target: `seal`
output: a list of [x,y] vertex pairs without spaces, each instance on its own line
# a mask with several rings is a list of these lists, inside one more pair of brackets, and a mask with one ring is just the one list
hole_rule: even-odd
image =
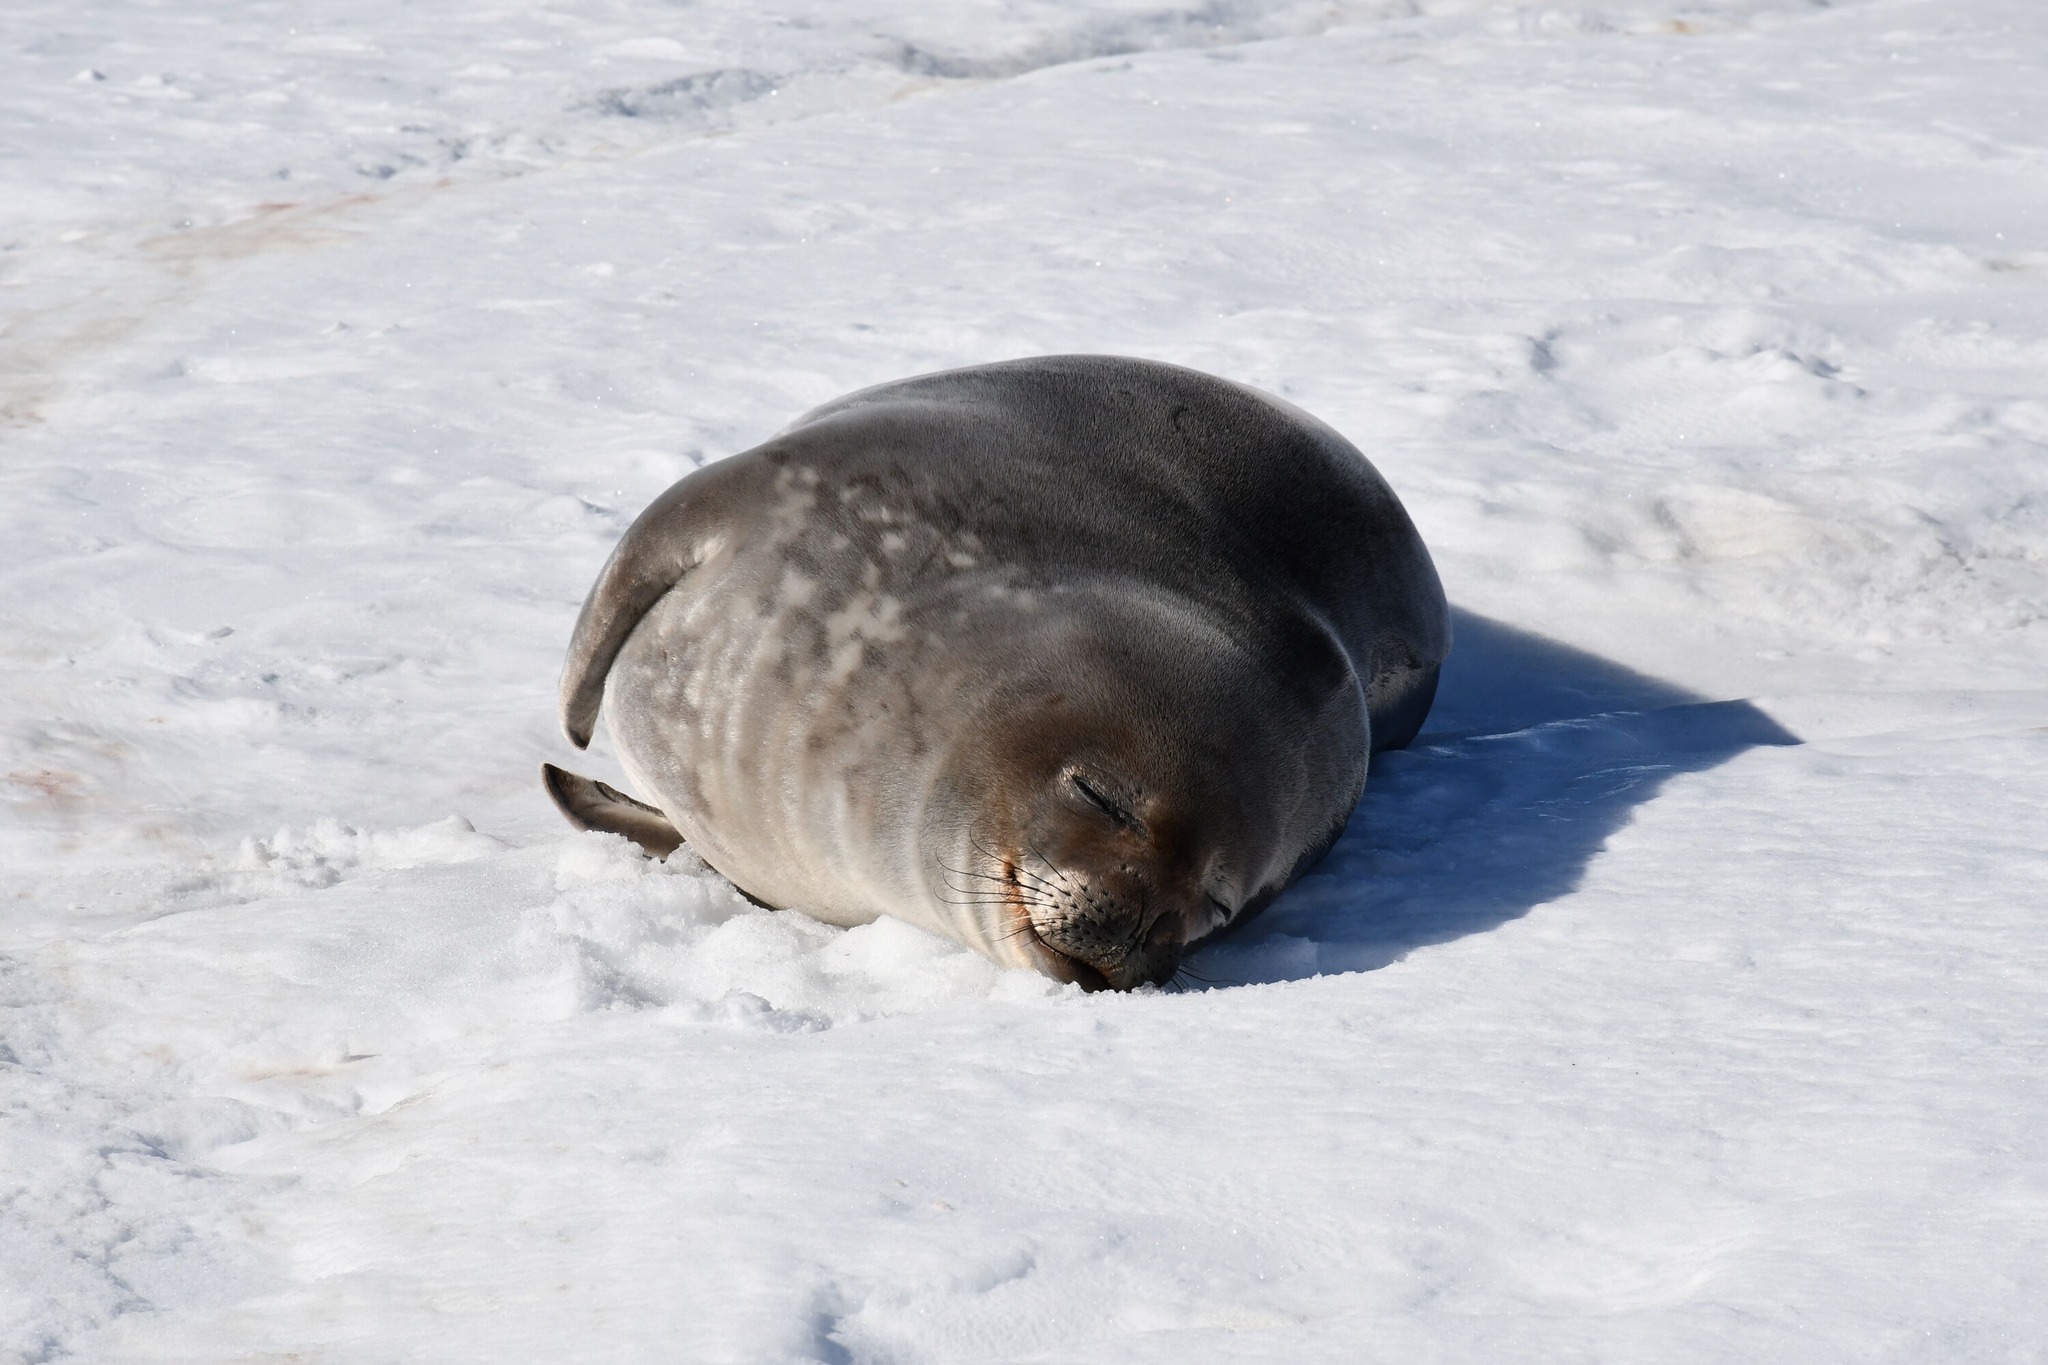
[[548,765],[546,786],[572,824],[622,833],[659,857],[683,841],[754,900],[848,926],[891,914],[1018,965],[1095,990],[1169,981],[1188,946],[1258,910],[1333,843],[1363,791],[1371,753],[1407,744],[1425,719],[1451,638],[1446,602],[1428,552],[1394,493],[1361,453],[1327,426],[1280,400],[1196,371],[1127,357],[1052,356],[946,371],[868,388],[808,412],[767,442],[687,475],[640,514],[605,565],[577,621],[560,689],[562,724],[574,745],[588,746],[600,709],[629,780],[648,803]]

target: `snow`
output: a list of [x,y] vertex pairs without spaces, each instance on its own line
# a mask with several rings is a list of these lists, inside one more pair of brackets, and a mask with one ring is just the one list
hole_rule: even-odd
[[[601,3],[424,10],[383,0],[274,6],[20,3],[0,14],[0,668],[0,1359],[395,1361],[2023,1361],[2048,1359],[2048,561],[2048,13],[2028,0],[1598,0],[1574,6],[1431,3]],[[1416,515],[1459,611],[1453,669],[1424,739],[1385,761],[1334,855],[1254,925],[1191,960],[1206,989],[1086,997],[888,921],[846,932],[752,906],[684,854],[660,866],[559,824],[534,769],[561,757],[552,692],[572,616],[612,540],[666,483],[848,389],[933,368],[1070,349],[1148,354],[1258,384],[1325,418],[1367,450]]]

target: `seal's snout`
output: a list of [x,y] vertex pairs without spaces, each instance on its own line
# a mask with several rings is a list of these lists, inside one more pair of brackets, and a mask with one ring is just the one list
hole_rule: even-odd
[[1078,896],[1030,906],[1031,928],[1040,943],[1057,957],[1070,978],[1087,989],[1131,989],[1144,984],[1165,984],[1176,973],[1184,947],[1183,935],[1176,930],[1177,917],[1146,912],[1143,898],[1120,902],[1115,896],[1082,891]]
[[[1138,815],[1120,809],[1071,811],[1037,831],[1030,852],[1005,860],[1004,873],[1010,899],[1031,939],[1050,956],[1044,967],[1089,989],[1131,989],[1147,983],[1164,984],[1176,973],[1189,936],[1182,901],[1153,835]],[[1099,798],[1099,788],[1076,784],[1090,808]]]
[[1165,984],[1177,973],[1184,946],[1178,936],[1148,935],[1138,943],[1116,937],[1113,924],[1063,923],[1040,929],[1034,920],[1033,929],[1040,944],[1056,959],[1057,973],[1089,990],[1129,990],[1145,984]]

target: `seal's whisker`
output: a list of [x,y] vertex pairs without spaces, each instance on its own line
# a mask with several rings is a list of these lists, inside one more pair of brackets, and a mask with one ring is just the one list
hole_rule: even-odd
[[1003,879],[999,874],[973,867],[955,868],[942,864],[948,871],[960,876],[976,879],[1001,882]]
[[1020,887],[1026,887],[1050,895],[1057,896],[1061,894],[1061,888],[1053,883],[1024,870],[1017,869],[1012,879],[1012,884]]
[[1006,886],[1029,886],[1047,894],[1058,895],[1058,887],[1029,869],[998,855],[975,839],[973,846],[983,857],[1004,867],[1006,876],[972,869],[956,869],[940,861],[940,866],[949,873],[978,880],[985,880]]
[[1059,899],[1062,895],[1060,888],[1028,872],[1010,865],[1011,875],[1001,879],[1000,884],[1013,893],[1029,894],[1039,898]]
[[979,907],[1006,908],[1014,906],[1014,902],[1004,899],[989,899],[938,897],[943,903],[960,907]]
[[[973,881],[982,881],[1007,889],[1019,884],[1015,879],[970,869],[958,869],[940,861],[938,865],[950,877],[957,876]],[[955,886],[950,880],[946,883],[949,889],[960,891],[967,891],[974,888]],[[1033,878],[1034,883],[1039,879]],[[1050,890],[1049,886],[1044,889]]]
[[1017,904],[1011,897],[969,894],[944,894],[935,892],[935,899],[947,904],[962,906],[1013,907]]
[[1071,880],[1066,870],[1045,855],[1034,843],[1030,848],[1030,852],[1044,865],[1049,868],[1061,887],[1069,885]]
[[949,882],[945,884],[946,889],[958,894],[996,898],[1002,898],[1015,895],[1016,888],[1005,885],[957,885]]

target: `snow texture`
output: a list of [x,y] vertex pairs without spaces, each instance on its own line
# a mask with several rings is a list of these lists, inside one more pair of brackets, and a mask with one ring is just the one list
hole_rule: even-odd
[[[2048,1355],[2048,10],[2032,0],[1596,0],[1570,6],[1421,0],[580,2],[530,6],[17,0],[0,10],[0,896],[0,1360],[25,1361],[1357,1362],[2025,1362]],[[632,515],[669,482],[847,389],[931,369],[1060,350],[1139,353],[1255,383],[1323,417],[1366,449],[1416,515],[1456,603],[1458,642],[1439,709],[1414,749],[1385,757],[1340,847],[1262,919],[1192,958],[1195,990],[1087,997],[887,921],[846,932],[752,906],[685,854],[661,866],[558,823],[534,770],[561,757],[552,686],[580,596]]]

